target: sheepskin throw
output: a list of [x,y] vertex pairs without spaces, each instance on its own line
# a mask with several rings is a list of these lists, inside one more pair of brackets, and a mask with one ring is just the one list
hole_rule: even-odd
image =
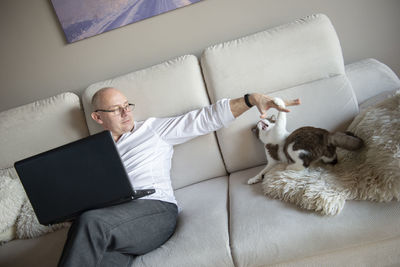
[[52,232],[61,228],[70,225],[67,223],[57,224],[49,226],[44,226],[39,223],[31,205],[28,199],[21,183],[13,167],[5,170],[0,170],[0,235],[15,226],[15,235],[6,237],[6,239],[0,238],[0,244],[11,240],[14,238],[24,239],[37,237],[47,233]]
[[0,176],[0,233],[5,232],[6,230],[14,225],[20,212],[23,203],[25,199],[24,193],[25,193],[23,188],[19,180],[15,179],[5,176]]
[[295,204],[302,208],[314,211],[323,215],[337,215],[343,208],[346,200],[366,200],[382,202],[387,202],[400,199],[400,89],[395,95],[367,109],[355,117],[348,129],[363,139],[365,143],[362,149],[354,152],[338,149],[338,157],[339,163],[333,166],[320,163],[301,171],[293,171],[285,170],[285,165],[278,165],[264,176],[262,187],[265,194],[270,197]]
[[21,208],[21,212],[16,222],[16,234],[17,238],[22,239],[26,239],[33,238],[49,233],[53,232],[62,228],[71,225],[68,223],[62,223],[50,225],[49,226],[41,225],[38,220],[29,201],[28,202],[28,198],[24,203]]

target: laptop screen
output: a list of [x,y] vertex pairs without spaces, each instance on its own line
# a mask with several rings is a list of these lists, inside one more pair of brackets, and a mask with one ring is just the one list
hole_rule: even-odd
[[134,193],[113,139],[109,130],[99,133],[23,160],[16,162],[15,167],[30,201],[40,223],[44,225],[69,220],[86,210],[103,207],[114,203],[118,203],[131,198]]

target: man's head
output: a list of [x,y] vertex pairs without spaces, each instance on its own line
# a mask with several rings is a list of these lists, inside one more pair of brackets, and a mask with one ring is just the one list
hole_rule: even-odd
[[95,93],[92,99],[92,106],[94,111],[91,113],[91,117],[98,123],[106,130],[110,130],[114,138],[114,140],[118,140],[121,135],[132,130],[134,126],[133,114],[131,113],[133,107],[129,104],[127,98],[118,90],[114,88],[110,87],[106,87],[101,89]]

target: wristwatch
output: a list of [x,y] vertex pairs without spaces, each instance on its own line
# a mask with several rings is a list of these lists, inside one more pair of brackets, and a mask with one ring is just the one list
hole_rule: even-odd
[[250,94],[245,94],[244,97],[245,102],[248,107],[251,108],[253,105],[250,103],[249,98]]

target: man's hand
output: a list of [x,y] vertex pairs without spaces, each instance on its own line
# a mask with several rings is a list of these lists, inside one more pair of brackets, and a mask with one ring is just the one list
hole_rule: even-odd
[[[250,104],[257,106],[260,113],[260,118],[266,118],[267,116],[266,112],[271,108],[275,108],[280,111],[287,112],[291,112],[287,108],[283,108],[277,105],[273,102],[273,98],[269,97],[269,96],[256,93],[252,93],[249,97]],[[230,107],[233,115],[236,118],[249,109],[245,102],[243,97],[230,100]],[[284,100],[286,106],[300,105],[300,99],[295,99],[293,100]]]
[[[266,95],[258,94],[259,93],[254,93],[250,95],[249,99],[251,104],[256,105],[261,115],[259,117],[263,119],[267,117],[267,112],[270,108],[274,108],[280,111],[286,112],[290,112],[290,110],[286,108],[276,105],[272,98]],[[293,99],[295,100],[284,100],[286,107],[289,106],[299,105],[301,100],[297,99]]]

